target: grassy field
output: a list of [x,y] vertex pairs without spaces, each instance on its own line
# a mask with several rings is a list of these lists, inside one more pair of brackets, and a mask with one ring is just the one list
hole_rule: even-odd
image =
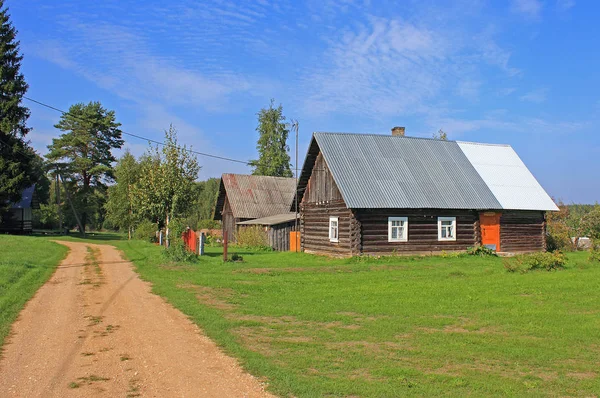
[[30,237],[18,236],[0,235],[0,348],[10,331],[10,327],[27,301],[32,297],[40,286],[49,279],[58,264],[64,257],[67,251],[66,247],[44,240],[35,239]]
[[269,390],[283,396],[293,395],[302,397],[375,396],[597,396],[600,386],[598,363],[600,356],[600,264],[589,264],[586,253],[570,253],[567,269],[555,272],[506,273],[501,258],[462,257],[458,258],[429,257],[366,259],[332,259],[293,253],[276,253],[229,250],[243,255],[243,263],[222,263],[218,249],[213,249],[195,265],[168,264],[161,255],[161,248],[141,242],[111,241],[105,236],[103,240],[122,249],[144,279],[153,282],[153,290],[186,314],[230,354],[239,358],[244,367],[269,383]]
[[400,258],[339,260],[292,253],[255,253],[241,251],[244,263],[222,263],[218,252],[214,251],[195,265],[164,264],[159,248],[140,242],[117,242],[118,246],[133,260],[143,278],[154,283],[154,290],[189,316],[230,353],[238,357],[251,373],[265,377],[274,392],[282,395],[309,396],[371,396],[440,395],[451,396],[512,395],[595,396],[600,390],[598,363],[600,355],[600,264],[589,264],[585,253],[570,254],[568,269],[556,272],[537,271],[526,274],[506,273],[500,258]]

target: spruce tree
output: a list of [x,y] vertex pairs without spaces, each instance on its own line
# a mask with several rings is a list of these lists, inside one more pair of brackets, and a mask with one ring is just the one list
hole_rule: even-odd
[[3,212],[10,204],[19,200],[24,189],[36,182],[41,173],[39,160],[37,155],[24,139],[29,130],[26,124],[30,112],[22,103],[23,97],[26,93],[28,86],[20,69],[22,58],[19,52],[19,42],[16,38],[17,31],[12,24],[7,10],[4,6],[4,1],[0,0],[0,221]]

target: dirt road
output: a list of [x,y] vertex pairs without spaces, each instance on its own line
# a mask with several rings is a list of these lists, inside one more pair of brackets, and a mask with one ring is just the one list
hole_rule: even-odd
[[152,293],[148,284],[140,280],[129,262],[123,260],[117,250],[112,246],[67,242],[58,242],[69,247],[71,251],[52,277],[27,305],[14,325],[0,361],[0,397],[67,397],[71,396],[146,397],[268,397],[258,380],[243,372],[235,360],[225,355],[190,321],[181,313]]

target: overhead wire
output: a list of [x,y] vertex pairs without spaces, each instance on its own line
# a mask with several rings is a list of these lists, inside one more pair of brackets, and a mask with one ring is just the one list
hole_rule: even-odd
[[[179,147],[136,134],[130,133],[125,131],[121,131],[121,134],[133,137],[138,139],[145,140],[149,142],[167,147],[171,146],[198,155],[232,162],[239,163],[251,166],[259,165],[259,163],[252,161],[247,161],[216,155],[198,151],[183,147]],[[60,113],[64,115],[68,114],[68,112],[54,106],[48,104],[41,101],[36,100],[27,96],[23,96],[24,99]],[[75,115],[69,115],[74,118],[85,122],[90,121],[86,119]],[[290,167],[294,166],[290,164]]]

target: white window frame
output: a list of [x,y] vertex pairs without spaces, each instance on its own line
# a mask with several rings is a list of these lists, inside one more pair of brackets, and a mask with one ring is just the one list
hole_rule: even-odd
[[[334,216],[330,216],[332,217],[329,217],[329,238],[330,242],[334,242],[335,243],[339,242],[339,218]],[[336,227],[336,235],[338,235],[334,237],[332,231],[333,230],[332,222],[336,223],[335,229]]]
[[[438,217],[438,241],[455,241],[456,239],[457,232],[456,223],[456,217]],[[442,221],[450,221],[452,222],[452,226],[453,236],[448,238],[449,237],[442,237]]]
[[[388,217],[388,242],[408,242],[408,217]],[[392,238],[392,232],[393,228],[398,228],[397,226],[393,226],[393,221],[403,221],[403,235],[396,238]]]

